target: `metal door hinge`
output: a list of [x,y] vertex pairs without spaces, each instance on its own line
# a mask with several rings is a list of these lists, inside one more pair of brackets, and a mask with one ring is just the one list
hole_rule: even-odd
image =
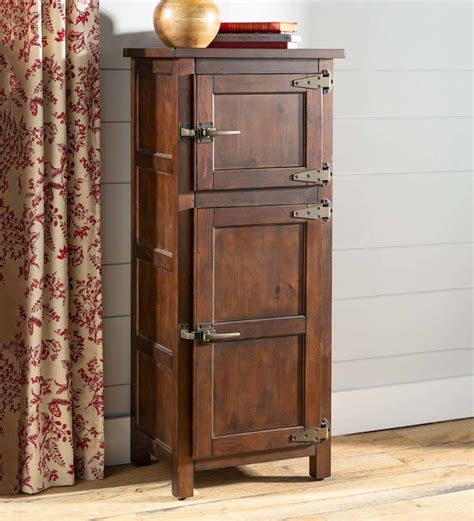
[[238,130],[217,130],[212,122],[207,122],[203,123],[199,123],[196,128],[192,128],[190,123],[179,123],[179,140],[195,138],[198,143],[212,143],[215,137],[222,136],[240,135],[242,133]]
[[332,171],[328,163],[324,162],[321,169],[302,172],[293,174],[293,180],[297,181],[304,182],[314,183],[321,186],[327,186],[332,178]]
[[213,324],[201,324],[194,332],[189,324],[179,324],[179,336],[180,340],[189,340],[194,341],[199,344],[206,344],[236,338],[240,336],[240,332],[222,333],[216,333]]
[[323,70],[317,75],[299,79],[293,81],[293,86],[302,88],[313,89],[322,89],[324,95],[331,91],[334,83],[331,72],[327,70]]
[[293,211],[292,216],[296,218],[308,219],[312,220],[316,220],[320,219],[324,223],[330,222],[332,215],[332,209],[331,202],[327,199],[323,199],[315,206],[306,208],[299,210]]
[[309,429],[295,433],[290,436],[290,440],[296,442],[316,443],[320,443],[330,438],[330,424],[327,420],[323,418],[321,422],[320,427],[316,428]]

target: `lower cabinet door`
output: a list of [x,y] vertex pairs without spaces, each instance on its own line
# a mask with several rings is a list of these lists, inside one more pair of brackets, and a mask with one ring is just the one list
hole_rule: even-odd
[[211,326],[216,333],[241,333],[238,337],[226,338],[194,344],[194,455],[196,459],[294,447],[291,435],[306,428],[320,426],[320,379],[319,375],[321,306],[321,273],[323,260],[321,254],[322,225],[320,221],[294,218],[292,212],[305,206],[265,206],[259,207],[196,209],[195,234],[195,327]]

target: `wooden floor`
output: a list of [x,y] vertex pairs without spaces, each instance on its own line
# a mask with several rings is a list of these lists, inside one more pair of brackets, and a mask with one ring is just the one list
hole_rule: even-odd
[[160,462],[140,469],[127,465],[107,469],[107,478],[100,482],[80,482],[75,487],[53,489],[38,495],[0,498],[0,520],[72,520],[111,519],[118,521],[175,519],[224,520],[324,520],[330,521],[387,520],[474,520],[473,465],[474,420],[459,420],[453,422],[441,423],[334,438],[333,477],[320,482],[313,481],[307,476],[308,458],[298,459],[197,473],[195,498],[179,502],[171,496],[169,465]]

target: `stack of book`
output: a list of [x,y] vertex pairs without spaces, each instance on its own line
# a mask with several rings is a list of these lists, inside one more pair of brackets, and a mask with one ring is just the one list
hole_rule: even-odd
[[297,32],[297,22],[222,22],[220,28],[219,33],[209,46],[215,48],[251,48],[296,49],[301,41],[301,36]]

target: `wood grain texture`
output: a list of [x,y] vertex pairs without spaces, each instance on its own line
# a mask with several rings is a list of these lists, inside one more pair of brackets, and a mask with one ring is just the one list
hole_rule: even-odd
[[310,456],[314,449],[310,447],[291,446],[283,449],[266,450],[249,454],[240,454],[233,456],[217,456],[207,459],[196,460],[195,467],[196,470],[205,470],[239,466],[264,462],[292,459],[298,457]]
[[246,75],[242,74],[238,75],[227,74],[225,75],[217,75],[214,79],[214,94],[241,94],[247,92],[264,94],[291,93],[305,94],[305,91],[298,87],[293,86],[293,80],[300,79],[300,74],[275,74],[262,76],[258,74]]
[[138,390],[140,398],[138,402],[137,421],[137,425],[144,431],[152,437],[157,439],[171,451],[172,442],[171,435],[172,408],[171,393],[171,376],[170,359],[168,363],[168,367],[156,361],[156,358],[147,355],[142,352],[138,352]]
[[[319,360],[319,373],[320,403],[319,407],[320,417],[325,418],[331,423],[332,419],[331,394],[332,384],[332,236],[333,220],[321,227],[321,256],[322,260],[320,275],[320,330],[319,343],[320,347]],[[333,91],[323,96],[319,90],[319,96],[323,97],[322,106],[322,148],[322,161],[332,165],[333,161]],[[315,457],[310,459],[310,472],[317,480],[331,476],[331,439],[326,443],[317,445]],[[333,199],[333,184],[329,183],[326,187],[320,189],[320,199]],[[321,70],[333,71],[333,61],[320,61]]]
[[[104,481],[80,481],[73,487],[53,488],[34,497],[27,495],[0,498],[0,508],[5,518],[14,521],[37,521],[39,510],[43,519],[66,518],[77,520],[148,520],[189,519],[217,521],[224,518],[232,520],[290,519],[295,520],[304,519],[330,521],[381,519],[392,521],[440,519],[453,518],[465,521],[472,520],[472,499],[473,471],[470,459],[457,457],[465,449],[472,451],[474,423],[472,419],[341,437],[333,439],[334,472],[331,478],[318,484],[303,475],[306,460],[300,458],[198,472],[196,476],[196,496],[185,502],[177,502],[170,495],[169,464],[163,461],[140,469],[129,465],[107,468]],[[430,468],[418,469],[403,461],[408,451],[413,451],[413,459],[430,461]],[[446,452],[446,460],[441,462],[428,454]],[[453,446],[445,450],[445,440]]]
[[[214,209],[206,209],[195,212],[195,255],[194,262],[195,266],[194,279],[194,316],[193,325],[210,323],[214,322],[213,289],[213,260],[209,252],[213,250],[213,229]],[[209,402],[201,398],[205,396],[212,401],[212,380],[209,376],[212,371],[213,344],[199,346],[195,344],[193,349],[194,357],[193,415],[194,453],[194,458],[204,458],[212,456],[212,416]]]
[[[275,429],[301,425],[302,417],[302,389],[300,385],[303,363],[303,355],[301,339],[297,336],[237,341],[231,343],[215,344],[214,349],[214,436],[218,436],[269,429]],[[283,387],[282,382],[287,382]]]
[[306,319],[303,315],[296,317],[280,317],[268,319],[259,319],[224,322],[215,323],[216,332],[221,333],[228,333],[237,330],[241,333],[239,339],[256,339],[261,338],[264,333],[266,338],[290,336],[295,335],[304,334],[306,330]]
[[284,50],[262,49],[188,49],[162,48],[128,48],[124,50],[124,56],[128,57],[159,58],[228,58],[232,59],[239,58],[254,58],[258,59],[267,58],[290,59],[295,60],[312,58],[313,59],[323,58],[325,59],[344,58],[344,49],[292,49]]
[[[322,352],[322,332],[325,326],[322,321],[323,305],[322,300],[324,296],[322,290],[324,282],[322,276],[327,259],[323,252],[322,241],[324,234],[324,225],[319,221],[309,221],[306,227],[307,238],[306,249],[306,300],[305,304],[306,314],[306,343],[313,348],[305,352],[304,378],[305,392],[304,415],[306,428],[319,427],[323,418],[331,423],[331,419],[326,416],[328,411],[323,409],[322,405],[324,388],[322,384],[327,375],[322,375],[322,371],[331,371],[331,365],[323,367]],[[315,445],[314,449],[315,453],[309,460],[309,474],[316,479],[321,479],[328,476],[322,476],[317,470],[317,462],[316,458],[319,445]],[[321,445],[327,445],[332,441],[328,439]]]
[[[131,344],[130,360],[131,370],[130,423],[130,453],[132,463],[138,466],[150,464],[151,446],[148,436],[138,427],[139,401],[139,372],[138,359],[139,355],[135,341],[137,333],[137,318],[136,309],[138,292],[136,283],[137,277],[137,263],[133,262],[131,268],[130,290],[131,294],[131,326],[130,330]],[[135,194],[138,186],[137,178],[138,170],[135,164],[137,136],[137,87],[136,60],[131,60],[131,113],[132,129],[131,152],[131,193]],[[131,258],[135,260],[138,235],[138,215],[136,201],[135,199],[131,201]]]
[[[196,89],[195,124],[204,123],[212,123],[214,115],[213,106],[213,76],[207,75],[201,75],[196,77]],[[209,190],[213,188],[213,143],[201,143],[196,149],[196,163],[195,167],[196,175],[196,181],[195,190]]]
[[303,165],[304,141],[304,97],[302,93],[294,94],[276,93],[272,94],[248,94],[244,96],[237,94],[223,94],[216,96],[214,102],[215,124],[217,129],[228,130],[239,130],[242,135],[217,138],[215,144],[214,168],[218,170],[224,170],[254,168],[297,167]]
[[277,188],[246,190],[231,190],[196,192],[195,197],[195,208],[215,208],[235,206],[247,206],[294,205],[310,203],[316,203],[318,200],[318,189],[314,186],[309,187],[289,188]]
[[[169,218],[173,210],[173,192],[174,188],[173,184],[173,180],[170,175],[152,170],[138,168],[138,203],[140,210],[138,217],[138,241],[143,245],[153,249],[157,249],[167,252],[171,255],[176,246],[174,242],[175,239],[172,227],[163,225]],[[149,225],[155,223],[157,225]]]
[[293,223],[277,225],[262,225],[257,226],[216,228],[214,246],[216,259],[214,275],[215,321],[222,321],[278,317],[303,314],[304,266],[304,228]]
[[249,58],[244,55],[237,55],[231,60],[225,58],[221,59],[217,57],[209,58],[196,58],[196,72],[199,74],[211,74],[215,75],[230,74],[253,74],[264,75],[268,74],[307,73],[318,73],[318,60],[310,58],[297,60],[281,58],[278,60],[263,58],[259,59]]
[[137,81],[137,92],[138,100],[137,115],[138,119],[137,124],[138,133],[137,138],[137,151],[140,152],[161,154],[169,157],[173,154],[175,135],[171,132],[159,132],[163,121],[172,122],[175,118],[175,103],[176,105],[175,79],[172,75],[166,74],[160,74],[150,71],[145,72],[138,72]]
[[137,327],[136,334],[140,335],[168,348],[174,350],[174,345],[176,342],[176,330],[174,324],[170,321],[164,321],[162,318],[164,314],[174,311],[173,309],[176,305],[174,291],[173,272],[161,269],[157,267],[153,264],[139,259],[137,263],[137,271],[138,287],[137,296],[138,304],[136,309],[137,317]]

